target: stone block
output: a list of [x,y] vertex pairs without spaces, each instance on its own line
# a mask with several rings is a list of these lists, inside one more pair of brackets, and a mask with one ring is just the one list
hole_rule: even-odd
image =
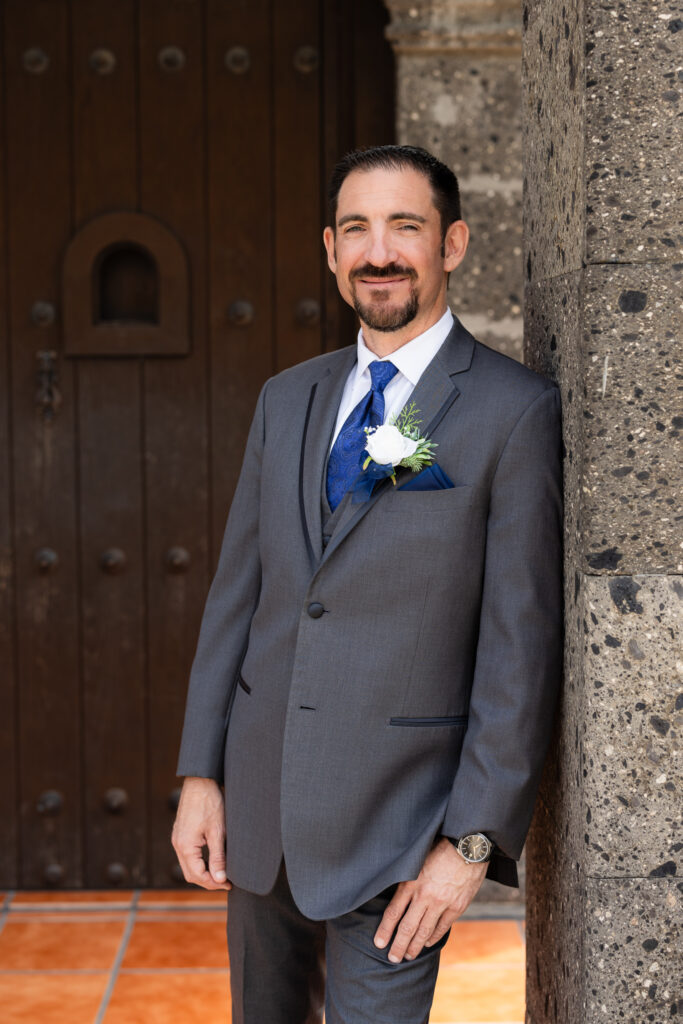
[[521,348],[523,329],[522,314],[523,298],[521,203],[521,194],[500,195],[491,190],[487,193],[467,190],[464,184],[462,193],[463,215],[470,229],[470,242],[466,258],[451,276],[449,290],[449,300],[459,315],[474,314],[506,326],[505,335],[515,334]]
[[519,9],[517,0],[426,0],[419,2],[412,0],[384,0],[392,15],[387,34],[397,53],[402,55],[416,53],[423,55],[444,52],[479,56],[495,54],[501,56],[518,55],[520,46]]
[[521,86],[519,60],[470,58],[460,55],[441,54],[401,57],[398,85],[398,132],[400,141],[425,147],[447,162],[462,181],[464,193],[471,178],[479,191],[488,181],[503,190],[513,187],[521,194],[522,137],[521,130]]
[[583,785],[583,800],[586,807],[584,869],[588,875],[664,877],[683,874],[683,832],[681,822],[683,795],[680,767],[683,744],[683,662],[680,649],[683,621],[683,576],[586,577],[584,595],[584,667],[585,705],[582,742],[586,773]]
[[565,511],[566,563],[588,572],[679,572],[683,571],[683,534],[680,511],[683,500],[683,466],[679,450],[683,418],[678,396],[681,362],[677,343],[683,265],[607,266],[588,267],[583,274],[564,275],[529,286],[526,293],[525,360],[535,369],[557,380],[562,392],[565,457]]
[[680,881],[670,878],[587,878],[586,883],[585,926],[585,983],[586,999],[585,1015],[555,1019],[593,1024],[616,1022],[626,1024],[664,1024],[681,1019],[683,1012],[683,958],[681,954],[683,939],[683,900]]
[[683,88],[678,37],[681,22],[679,5],[673,0],[653,6],[650,0],[636,0],[626,5],[615,0],[574,0],[562,4],[525,3],[523,76],[525,215],[527,239],[527,281],[554,276],[585,263],[643,263],[650,260],[674,262],[683,256],[683,230],[681,161]]
[[581,267],[584,255],[585,182],[584,163],[584,65],[583,0],[566,0],[561,4],[525,0],[523,5],[524,49],[522,69],[524,184],[525,279],[529,283],[561,275]]
[[585,138],[586,210],[586,259],[588,263],[614,262],[679,261],[683,255],[683,178],[681,159],[683,148],[683,72],[681,62],[681,8],[678,0],[631,0],[626,4],[613,0],[586,0]]
[[586,269],[583,318],[584,400],[583,419],[584,459],[581,484],[582,506],[580,516],[584,555],[582,564],[586,572],[683,572],[683,536],[681,510],[683,495],[683,461],[679,452],[683,421],[680,399],[681,360],[677,336],[680,329],[683,266],[647,265],[643,266],[594,266]]

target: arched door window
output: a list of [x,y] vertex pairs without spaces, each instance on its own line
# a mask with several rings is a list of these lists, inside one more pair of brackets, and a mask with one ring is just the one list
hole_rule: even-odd
[[89,222],[78,231],[67,247],[63,268],[64,353],[70,356],[113,356],[182,355],[190,351],[188,262],[184,248],[174,234],[156,218],[135,212],[121,211],[102,215]]
[[159,324],[159,271],[153,255],[146,249],[138,245],[130,244],[116,245],[102,253],[94,268],[93,281],[93,319],[95,323]]

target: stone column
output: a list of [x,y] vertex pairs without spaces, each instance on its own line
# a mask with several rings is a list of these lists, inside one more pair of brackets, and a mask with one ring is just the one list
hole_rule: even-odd
[[524,0],[524,78],[526,360],[559,382],[563,396],[566,456],[566,679],[555,736],[528,845],[528,1024],[647,1024],[683,1020],[681,763],[680,742],[683,729],[683,658],[681,652],[683,593],[683,519],[681,509],[683,381],[680,338],[683,255],[680,209],[683,20],[677,0]]
[[480,340],[521,360],[523,327],[522,312],[523,288],[521,224],[522,178],[521,133],[521,11],[517,0],[385,0],[392,17],[387,33],[397,54],[397,130],[400,143],[424,146],[453,168],[461,183],[464,216],[473,235],[467,261],[451,278],[450,301],[454,311]]

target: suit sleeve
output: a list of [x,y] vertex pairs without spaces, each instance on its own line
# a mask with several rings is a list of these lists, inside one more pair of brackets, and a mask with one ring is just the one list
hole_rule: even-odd
[[509,858],[519,859],[529,826],[549,738],[561,673],[562,649],[562,557],[561,424],[559,390],[550,386],[539,395],[518,419],[499,458],[492,485],[487,526],[486,552],[480,623],[467,732],[442,831],[446,835],[456,837],[483,830]]
[[259,597],[261,582],[261,569],[258,534],[261,466],[265,432],[265,402],[266,384],[260,394],[248,438],[240,475],[226,525],[217,569],[210,588],[203,615],[197,647],[191,671],[177,772],[181,775],[206,777],[222,781],[225,732],[235,686],[248,639],[250,625]]

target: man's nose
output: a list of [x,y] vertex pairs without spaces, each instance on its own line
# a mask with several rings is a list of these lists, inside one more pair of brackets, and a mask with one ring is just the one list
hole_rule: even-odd
[[386,231],[380,230],[369,232],[368,241],[368,247],[366,253],[366,258],[368,262],[377,267],[382,267],[388,265],[396,260],[396,252],[390,237]]

